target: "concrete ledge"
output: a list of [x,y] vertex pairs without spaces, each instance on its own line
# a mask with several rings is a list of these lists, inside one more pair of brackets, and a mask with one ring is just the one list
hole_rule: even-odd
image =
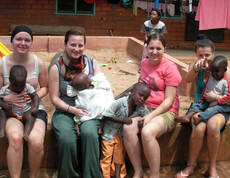
[[[176,129],[172,132],[159,138],[159,142],[161,150],[161,165],[181,164],[186,162],[188,154],[189,143],[189,139],[192,128],[179,125],[177,125]],[[114,49],[116,51],[127,51],[132,54],[141,60],[143,47],[143,42],[134,38],[130,37],[111,37],[107,36],[105,37],[87,36],[87,42],[86,49],[96,50],[110,48]],[[45,51],[52,52],[57,52],[64,48],[64,36],[35,36],[34,38],[33,45],[30,51],[41,52]],[[57,156],[56,151],[53,140],[53,134],[49,124],[48,127],[44,143],[44,159],[40,168],[55,169],[57,166]],[[230,127],[228,123],[226,130],[221,134],[221,139],[220,146],[217,158],[218,161],[230,160],[230,152],[228,149],[230,146]],[[189,95],[194,89],[193,84],[187,84],[184,78],[186,74],[188,69],[188,65],[166,54],[165,56],[176,63],[181,74],[182,78],[182,82],[179,89],[180,92],[185,95]],[[2,154],[0,158],[0,169],[7,169],[6,156],[8,142],[6,138],[2,138],[0,141],[0,151]],[[198,161],[208,161],[207,147],[205,143],[199,156]],[[8,49],[12,50],[9,36],[0,36],[0,40]],[[28,169],[27,152],[27,146],[25,143],[24,150],[24,158],[23,167]],[[143,155],[143,164],[147,166],[146,160]]]
[[[181,164],[185,164],[187,160],[189,147],[189,139],[191,132],[191,128],[187,126],[182,126],[178,124],[175,130],[170,133],[163,136],[158,139],[161,151],[161,165]],[[56,150],[54,146],[53,134],[49,124],[48,129],[46,133],[44,145],[44,158],[42,163],[41,168],[52,169],[57,168],[57,157]],[[220,147],[218,153],[217,157],[217,161],[223,161],[230,160],[230,150],[228,149],[230,146],[230,128],[229,123],[225,131],[221,135]],[[7,169],[6,155],[8,144],[7,138],[2,138],[0,141],[0,153],[2,153],[0,159],[0,169]],[[200,153],[197,162],[207,162],[208,160],[207,145],[205,144],[204,145]],[[25,143],[24,148],[24,153],[23,168],[28,168],[27,153],[27,146]],[[144,166],[149,166],[143,154],[142,156],[142,161]],[[205,142],[206,143],[206,139]]]

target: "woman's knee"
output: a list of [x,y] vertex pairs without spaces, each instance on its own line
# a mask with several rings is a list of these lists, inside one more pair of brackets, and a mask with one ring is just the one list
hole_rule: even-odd
[[99,137],[98,132],[93,129],[89,129],[82,132],[81,130],[81,139],[93,140],[97,140]]
[[44,145],[44,138],[42,136],[39,136],[35,137],[29,137],[28,144],[29,148],[31,149],[36,153],[41,153],[39,152],[43,151]]
[[155,135],[153,130],[148,127],[144,127],[141,132],[141,135],[142,141],[148,142],[156,138],[156,135]]
[[134,119],[132,124],[130,125],[123,125],[123,136],[127,138],[127,139],[133,136],[138,134],[139,130],[137,125],[137,121],[138,117]]
[[9,136],[8,135],[9,146],[15,148],[13,149],[18,150],[22,148],[23,146],[23,142],[24,144],[22,135],[18,134],[13,134]]
[[58,145],[70,145],[74,143],[76,144],[77,138],[77,137],[76,133],[71,133],[73,132],[69,133],[66,133],[62,132],[61,134],[60,132],[56,138],[57,138]]
[[203,123],[201,124],[200,124],[196,126],[193,125],[192,132],[194,132],[194,134],[196,138],[200,137],[204,137],[206,130],[206,125],[207,124]]
[[221,121],[221,119],[216,119],[218,120],[209,120],[211,121],[207,123],[207,136],[219,136],[221,130],[224,125]]
[[124,137],[130,137],[128,136],[132,134],[132,131],[128,125],[124,125],[123,128],[123,133]]

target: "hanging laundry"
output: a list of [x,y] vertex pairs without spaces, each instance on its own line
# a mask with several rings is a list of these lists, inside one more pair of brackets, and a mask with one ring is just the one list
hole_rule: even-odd
[[[155,8],[155,3],[151,2],[147,2],[147,10],[146,11],[148,14],[149,15],[152,10],[152,8]],[[163,14],[165,13],[166,9],[165,4],[163,3],[159,3],[158,5],[158,9],[160,9]]]
[[134,0],[133,5],[133,15],[137,16],[137,9],[136,0]]
[[181,5],[180,8],[180,12],[183,13],[189,13],[189,6],[183,5]]
[[166,7],[167,11],[170,16],[174,16],[175,12],[175,4],[167,4]]
[[158,6],[159,6],[158,9],[161,9],[164,15],[166,11],[165,3],[159,3]]
[[147,8],[147,2],[145,1],[140,1],[136,0],[134,3],[136,6],[144,10],[148,9]]
[[147,2],[147,10],[146,11],[148,14],[149,17],[151,11],[152,11],[153,8],[155,8],[155,3],[151,2]]
[[192,0],[189,0],[189,12],[192,12]]
[[130,8],[132,4],[132,0],[122,0],[121,3],[121,7],[128,8]]
[[193,6],[192,8],[192,12],[197,12],[197,10],[198,6]]
[[200,0],[198,6],[197,12],[196,15],[195,20],[199,21],[199,30],[204,30],[222,28],[229,28],[230,30],[230,0]]

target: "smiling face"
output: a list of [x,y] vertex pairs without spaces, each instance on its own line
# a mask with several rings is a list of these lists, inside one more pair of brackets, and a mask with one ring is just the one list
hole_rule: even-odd
[[208,66],[210,66],[211,62],[212,61],[214,57],[214,53],[211,48],[212,47],[199,47],[198,49],[197,47],[196,55],[199,61],[199,59],[205,59],[207,62]]
[[160,40],[156,39],[150,41],[147,47],[148,56],[150,60],[150,62],[152,65],[156,65],[160,63],[163,59],[166,48],[165,48]]
[[20,53],[21,54],[28,53],[29,50],[32,44],[32,40],[30,35],[26,32],[21,32],[17,33],[14,37],[12,41],[13,51],[16,52]]
[[80,57],[81,57],[84,51],[85,44],[84,43],[84,37],[79,35],[70,35],[66,44],[65,45],[65,49],[70,59],[74,61],[73,62]]

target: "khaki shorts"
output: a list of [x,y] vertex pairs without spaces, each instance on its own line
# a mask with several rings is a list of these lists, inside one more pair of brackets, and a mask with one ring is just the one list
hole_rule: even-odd
[[[176,114],[176,113],[169,111],[166,112],[159,115],[161,117],[165,120],[166,123],[168,128],[167,132],[170,132],[175,129],[175,128],[177,124],[178,123],[176,123],[174,118],[179,115]],[[150,113],[151,112],[155,110],[155,109],[147,107]]]

